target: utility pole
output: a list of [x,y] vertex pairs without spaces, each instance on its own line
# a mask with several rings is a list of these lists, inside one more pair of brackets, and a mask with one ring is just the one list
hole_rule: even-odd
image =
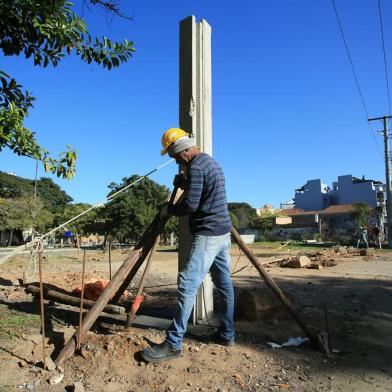
[[385,155],[385,164],[386,186],[386,198],[387,196],[386,205],[387,214],[388,230],[388,247],[392,249],[392,202],[391,179],[390,154],[389,145],[388,123],[388,119],[392,118],[392,116],[383,116],[376,118],[369,118],[368,121],[383,120],[384,129],[383,130],[384,143]]

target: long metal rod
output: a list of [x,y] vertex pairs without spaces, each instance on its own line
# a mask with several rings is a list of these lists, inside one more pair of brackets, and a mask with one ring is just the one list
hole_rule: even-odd
[[111,242],[109,242],[108,252],[109,266],[109,280],[113,279],[112,278],[112,268],[111,251]]
[[85,274],[86,254],[86,250],[84,250],[83,253],[83,259],[82,276],[81,295],[80,300],[80,304],[79,323],[79,333],[78,346],[78,350],[80,350],[80,348],[82,340],[82,334],[81,332],[82,330],[83,310],[84,291],[85,285]]
[[46,351],[45,347],[46,343],[45,330],[45,318],[44,305],[43,284],[42,262],[43,258],[43,249],[42,244],[41,246],[38,253],[39,272],[40,288],[40,307],[41,325],[42,347],[43,363],[43,367],[45,371],[46,368]]
[[143,295],[145,284],[152,261],[152,257],[155,253],[155,251],[158,245],[160,240],[160,236],[157,237],[151,250],[141,279],[139,285],[134,301],[129,312],[127,316],[127,323],[126,328],[130,328],[134,320],[136,313],[139,309],[140,305],[144,298]]

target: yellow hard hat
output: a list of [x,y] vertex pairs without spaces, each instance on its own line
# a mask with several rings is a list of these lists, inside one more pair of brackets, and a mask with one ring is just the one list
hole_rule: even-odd
[[162,139],[162,144],[163,148],[161,151],[161,155],[165,155],[166,154],[169,147],[177,140],[185,136],[189,136],[190,135],[183,130],[179,128],[170,128],[163,134]]

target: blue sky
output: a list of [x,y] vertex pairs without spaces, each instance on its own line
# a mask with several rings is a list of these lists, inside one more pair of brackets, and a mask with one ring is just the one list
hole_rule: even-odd
[[[206,19],[212,27],[213,133],[213,154],[225,171],[229,201],[245,201],[257,208],[269,202],[275,206],[293,197],[294,191],[309,179],[321,178],[324,183],[331,184],[339,175],[350,174],[384,180],[383,140],[377,135],[378,147],[367,123],[330,0],[225,1],[189,0],[172,0],[168,2],[122,0],[122,10],[133,17],[131,21],[115,18],[109,23],[101,10],[95,7],[84,13],[93,34],[119,40],[126,38],[135,42],[136,55],[126,64],[109,72],[94,65],[87,65],[74,56],[67,58],[56,68],[34,68],[31,60],[1,56],[0,68],[11,74],[38,98],[25,125],[36,131],[39,142],[55,155],[69,144],[78,149],[77,175],[71,182],[52,178],[77,201],[94,203],[105,198],[108,184],[134,174],[144,174],[168,159],[160,156],[160,138],[165,129],[178,125],[178,45],[179,21],[190,15]],[[369,114],[373,117],[388,114],[388,106],[377,4],[376,0],[335,0]],[[0,170],[28,178],[34,178],[35,162],[30,159],[18,157],[5,150],[0,153]],[[392,29],[390,22],[392,5],[390,1],[382,0],[387,61],[391,71]],[[156,181],[170,186],[177,167],[173,163],[151,177]],[[373,123],[374,130],[382,130],[382,123]],[[38,176],[50,176],[40,167]]]

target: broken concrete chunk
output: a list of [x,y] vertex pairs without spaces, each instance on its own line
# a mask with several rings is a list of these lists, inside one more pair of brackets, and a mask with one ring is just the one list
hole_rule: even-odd
[[49,384],[51,385],[55,385],[60,384],[64,377],[64,374],[60,373],[62,374],[59,374],[50,378],[49,380]]
[[303,268],[308,266],[311,265],[311,259],[308,257],[303,255],[303,256],[298,257],[294,257],[290,259],[282,265],[283,267],[290,268]]
[[76,392],[84,392],[85,390],[84,386],[82,382],[76,382],[72,385],[71,390],[71,391]]
[[56,365],[53,360],[52,360],[50,356],[47,356],[45,360],[46,364],[46,369],[50,371],[52,371],[56,369]]
[[321,270],[324,267],[321,265],[316,263],[312,263],[311,265],[306,268]]

